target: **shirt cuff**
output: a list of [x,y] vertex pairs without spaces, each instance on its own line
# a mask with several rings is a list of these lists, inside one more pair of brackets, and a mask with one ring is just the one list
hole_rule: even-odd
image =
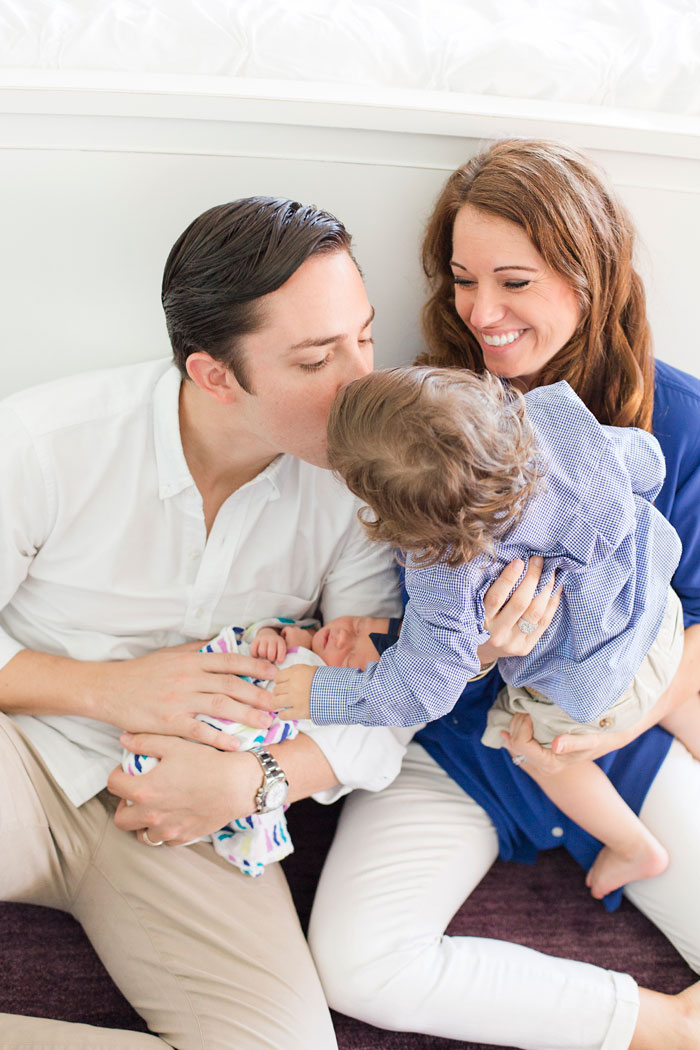
[[497,665],[497,660],[494,660],[486,666],[487,667],[482,668],[480,672],[469,679],[469,682],[475,682],[487,676],[493,669]]
[[356,720],[353,716],[353,707],[360,698],[360,685],[362,678],[362,672],[353,668],[331,667],[326,666],[317,668],[312,680],[310,695],[310,716],[313,722],[318,725],[338,724],[343,725],[355,724]]
[[0,668],[4,667],[10,660],[26,647],[18,642],[5,632],[0,629]]
[[301,722],[300,731],[310,736],[325,756],[339,781],[338,785],[321,792],[314,793],[312,797],[323,804],[328,804],[352,790],[359,788],[373,792],[381,790],[394,780],[399,773],[408,742],[413,734],[413,730],[378,727],[369,728],[360,725],[344,726],[315,726],[309,722]]

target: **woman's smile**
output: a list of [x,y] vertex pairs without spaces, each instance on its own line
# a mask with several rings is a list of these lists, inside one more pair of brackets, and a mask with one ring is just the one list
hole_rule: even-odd
[[581,306],[577,295],[569,283],[549,266],[534,246],[524,229],[512,222],[466,203],[456,214],[453,233],[452,269],[455,287],[455,307],[459,316],[478,341],[482,351],[485,367],[496,374],[512,380],[525,389],[536,384],[543,368],[570,340],[581,320]]

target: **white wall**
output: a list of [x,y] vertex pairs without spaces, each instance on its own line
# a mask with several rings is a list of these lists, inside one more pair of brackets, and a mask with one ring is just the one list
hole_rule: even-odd
[[697,245],[700,241],[700,132],[700,124],[667,117],[648,127],[641,117],[631,127],[616,113],[531,103],[518,110],[456,95],[449,102],[422,92],[394,92],[374,102],[356,98],[290,97],[261,92],[260,82],[234,96],[172,78],[127,90],[84,76],[73,89],[44,83],[0,86],[0,178],[3,365],[0,394],[61,374],[169,353],[159,300],[161,271],[170,246],[190,220],[212,204],[251,194],[281,195],[320,205],[338,214],[355,236],[356,252],[377,312],[376,335],[378,364],[409,362],[421,345],[417,316],[425,293],[417,259],[421,232],[433,201],[449,171],[480,147],[487,136],[518,134],[563,138],[584,148],[607,168],[637,221],[644,248],[640,261],[645,276],[658,356],[700,376],[693,308],[697,295]]

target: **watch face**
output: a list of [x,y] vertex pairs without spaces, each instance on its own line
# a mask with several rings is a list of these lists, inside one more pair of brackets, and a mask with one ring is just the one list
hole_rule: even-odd
[[282,806],[286,799],[288,792],[288,785],[286,781],[282,780],[271,785],[265,793],[264,799],[265,809],[274,809]]

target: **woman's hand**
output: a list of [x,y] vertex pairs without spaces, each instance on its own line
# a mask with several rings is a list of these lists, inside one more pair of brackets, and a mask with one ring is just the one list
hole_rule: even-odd
[[[485,626],[492,637],[480,647],[478,651],[482,667],[501,657],[522,656],[529,654],[551,622],[560,600],[560,589],[554,592],[555,580],[554,576],[537,596],[533,597],[541,576],[543,557],[534,556],[529,559],[527,572],[514,592],[510,593],[524,569],[524,561],[517,560],[508,564],[484,595]],[[532,633],[525,633],[517,626],[521,621],[536,626]]]
[[522,713],[514,715],[510,725],[510,731],[502,733],[504,743],[513,758],[522,756],[521,762],[528,764],[535,773],[544,776],[552,776],[579,762],[592,761],[614,750],[624,747],[649,727],[646,723],[639,723],[625,731],[559,735],[553,742],[551,749],[542,747],[533,737],[532,722],[530,716]]
[[544,748],[533,739],[531,721],[528,715],[518,714],[512,718],[509,733],[503,732],[504,743],[513,757],[522,755],[534,771],[542,775],[552,775],[576,763],[594,760],[610,752],[624,747],[650,728],[660,722],[665,725],[670,715],[691,697],[697,697],[700,665],[700,625],[686,628],[683,657],[670,686],[637,723],[625,730],[578,734],[563,734],[554,739],[551,749]]

